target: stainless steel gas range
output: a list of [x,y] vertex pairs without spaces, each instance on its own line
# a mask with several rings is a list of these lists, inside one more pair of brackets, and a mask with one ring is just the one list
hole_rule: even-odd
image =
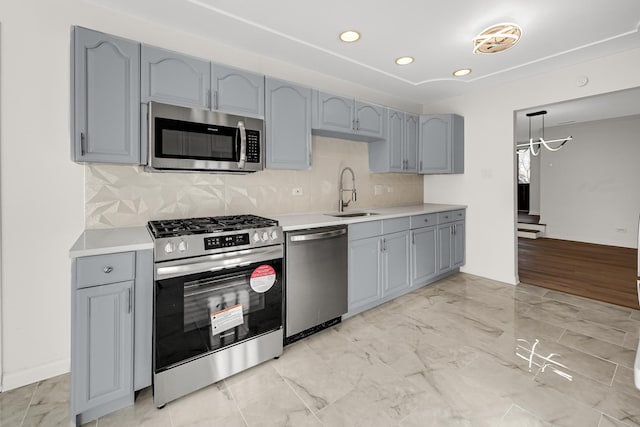
[[276,221],[252,215],[242,215],[174,220],[149,221],[148,227],[154,239],[154,331],[153,388],[155,405],[160,408],[170,401],[281,354],[283,346],[282,314],[283,308],[283,232]]

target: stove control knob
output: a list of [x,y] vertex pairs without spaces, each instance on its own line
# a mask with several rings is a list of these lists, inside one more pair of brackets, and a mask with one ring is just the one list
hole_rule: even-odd
[[187,247],[187,243],[184,241],[180,241],[180,243],[178,245],[178,249],[181,253],[182,252],[186,251]]
[[269,235],[268,232],[264,231],[262,234],[262,241],[267,241],[269,239]]
[[164,252],[168,254],[173,252],[175,249],[175,244],[174,246],[173,242],[167,242],[167,243],[164,247]]
[[252,237],[254,242],[256,242],[260,241],[260,236],[258,232],[255,232]]
[[271,232],[270,236],[272,240],[276,240],[278,238],[278,234],[276,230],[275,230],[271,231]]

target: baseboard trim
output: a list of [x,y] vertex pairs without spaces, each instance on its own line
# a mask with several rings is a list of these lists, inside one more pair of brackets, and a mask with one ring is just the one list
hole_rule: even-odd
[[70,359],[64,359],[59,361],[53,362],[33,368],[11,373],[3,373],[2,378],[2,392],[7,391],[40,381],[70,372]]

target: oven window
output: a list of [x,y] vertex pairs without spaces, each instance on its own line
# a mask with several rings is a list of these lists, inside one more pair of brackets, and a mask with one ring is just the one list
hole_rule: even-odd
[[213,161],[237,161],[236,145],[236,128],[160,118],[156,118],[155,124],[156,128],[155,135],[156,156],[163,158],[193,159]]
[[[156,348],[156,372],[185,361],[282,327],[282,261],[278,259],[259,263],[235,269],[194,274],[155,282],[156,318],[155,326]],[[251,276],[257,270],[266,268],[275,272],[275,281],[267,290],[260,289],[257,293],[251,285]]]

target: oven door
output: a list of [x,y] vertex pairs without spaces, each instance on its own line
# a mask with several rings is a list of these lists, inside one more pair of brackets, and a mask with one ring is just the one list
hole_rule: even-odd
[[154,328],[154,369],[156,373],[193,359],[277,329],[282,328],[283,299],[282,245],[230,252],[213,255],[159,263],[155,267],[154,299],[155,303]]

